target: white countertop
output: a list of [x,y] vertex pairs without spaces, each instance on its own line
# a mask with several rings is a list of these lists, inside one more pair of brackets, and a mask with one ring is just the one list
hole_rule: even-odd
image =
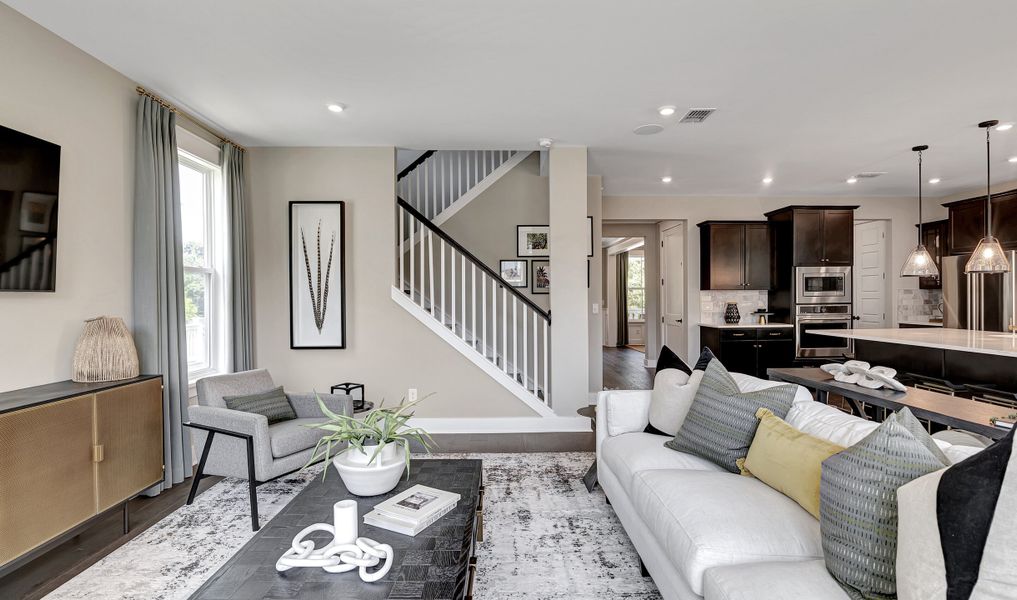
[[699,323],[700,327],[716,328],[721,329],[765,329],[788,328],[793,328],[793,324],[783,323],[751,324],[752,323],[726,324],[715,324]]
[[925,320],[907,320],[905,321],[900,321],[899,324],[909,325],[913,325],[925,327],[943,327],[943,322],[933,322]]
[[966,352],[1012,357],[1017,358],[1017,336],[1009,333],[976,331],[951,328],[905,328],[901,329],[819,330],[808,332],[819,335],[913,346],[919,346]]

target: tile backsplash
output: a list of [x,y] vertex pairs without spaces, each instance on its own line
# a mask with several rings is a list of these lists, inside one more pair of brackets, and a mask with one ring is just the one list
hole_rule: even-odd
[[751,313],[760,308],[766,309],[768,305],[768,295],[766,290],[758,291],[700,291],[700,323],[705,324],[724,324],[724,315],[727,303],[732,301],[738,304],[742,324],[750,324],[754,323]]
[[942,290],[905,289],[897,291],[897,322],[916,321],[926,321],[931,317],[942,317],[939,305],[943,300]]

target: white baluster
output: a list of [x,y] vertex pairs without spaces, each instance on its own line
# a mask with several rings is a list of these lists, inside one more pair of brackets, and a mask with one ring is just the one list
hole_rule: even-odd
[[462,339],[466,340],[466,325],[467,321],[466,314],[466,268],[467,258],[463,255],[461,263],[461,304],[460,302],[462,316],[460,322],[460,328],[462,335]]
[[512,329],[513,333],[512,337],[513,351],[513,369],[512,376],[515,380],[519,372],[518,349],[518,325],[517,312],[518,298],[513,295],[512,322]]
[[487,313],[486,272],[481,271],[481,322],[482,334],[480,340],[480,351],[482,355],[486,357],[487,325],[486,315]]
[[447,177],[446,179],[447,170],[445,163],[446,154],[442,152],[439,152],[439,162],[438,166],[440,173],[440,182],[441,192],[439,198],[439,207],[436,213],[436,215],[443,211],[446,207],[447,195]]
[[429,228],[427,233],[428,239],[428,262],[429,298],[431,305],[431,315],[436,318],[436,296],[434,286],[434,252],[433,233]]
[[463,151],[457,151],[456,153],[458,168],[458,174],[456,178],[457,190],[456,197],[456,201],[464,195],[463,182]]
[[398,234],[399,238],[398,245],[399,251],[397,283],[401,293],[404,289],[404,255],[405,251],[404,228],[405,211],[401,206],[397,207],[398,221]]
[[497,314],[497,282],[493,277],[491,283],[492,287],[491,302],[492,332],[491,343],[491,361],[497,365],[498,331]]
[[444,327],[445,323],[445,311],[446,307],[445,300],[445,242],[444,238],[440,238],[439,254],[440,272],[440,291],[441,303],[440,307],[441,315],[441,322]]
[[527,313],[528,308],[524,303],[522,314],[523,327],[522,328],[522,340],[523,354],[522,363],[523,367],[522,380],[523,387],[528,390],[529,389],[527,381],[528,364],[527,343],[528,343],[527,336],[528,325],[526,311]]
[[409,235],[409,274],[410,278],[409,283],[409,291],[411,302],[413,301],[413,295],[416,284],[415,273],[415,228],[416,218],[409,214],[409,226],[410,230]]
[[471,262],[472,273],[471,280],[471,334],[473,337],[474,346],[476,346],[477,333],[476,322],[476,295],[477,291],[476,280],[476,264]]
[[550,407],[550,390],[548,380],[548,322],[545,318],[543,329],[543,386],[544,402]]
[[451,298],[451,308],[450,315],[452,330],[455,335],[456,321],[456,256],[457,252],[455,248],[451,246],[450,251],[450,269],[451,275],[450,280],[451,288],[450,292]]
[[538,364],[539,351],[537,346],[538,336],[538,316],[536,311],[533,311],[533,350],[532,354],[533,360],[533,368],[532,372],[533,376],[533,393],[536,394],[538,389],[537,379],[539,371]]
[[504,372],[508,373],[508,355],[507,346],[508,342],[507,325],[508,321],[507,316],[507,308],[508,304],[507,299],[507,289],[503,287],[502,302],[502,366]]

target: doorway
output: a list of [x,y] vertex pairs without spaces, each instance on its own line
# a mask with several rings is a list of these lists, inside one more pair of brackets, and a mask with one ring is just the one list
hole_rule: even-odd
[[646,238],[638,236],[626,237],[603,236],[605,266],[605,310],[604,389],[649,389],[652,385],[652,378],[646,364],[646,347],[650,340],[647,304],[647,285],[653,281],[649,275]]
[[854,328],[887,328],[892,321],[890,280],[887,275],[889,271],[889,228],[887,220],[873,220],[869,221],[856,221],[854,227],[854,271],[852,279],[854,314],[858,320],[854,322]]
[[685,361],[689,362],[688,349],[688,325],[685,321],[685,297],[686,291],[685,250],[686,238],[684,221],[664,221],[659,224],[660,236],[660,262],[661,336],[662,344],[667,346]]

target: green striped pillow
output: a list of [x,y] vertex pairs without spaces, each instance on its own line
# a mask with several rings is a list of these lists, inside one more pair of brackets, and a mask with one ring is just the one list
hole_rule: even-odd
[[269,425],[288,420],[296,419],[297,415],[285,394],[281,386],[268,391],[244,396],[226,396],[222,398],[228,409],[264,415],[268,420]]

